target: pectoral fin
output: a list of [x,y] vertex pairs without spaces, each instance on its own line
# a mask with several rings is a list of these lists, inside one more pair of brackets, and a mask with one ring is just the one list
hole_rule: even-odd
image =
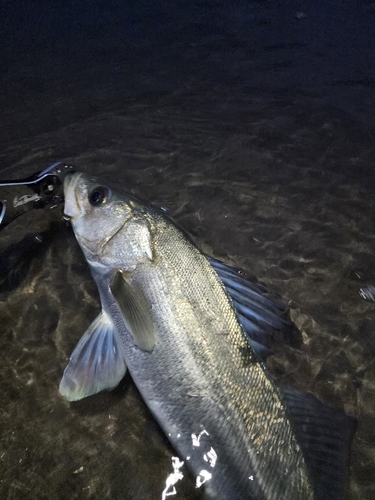
[[109,390],[117,386],[125,374],[126,370],[126,365],[122,353],[118,338],[117,332],[111,320],[103,310],[89,327],[79,342],[72,354],[70,361],[65,370],[59,388],[60,394],[65,397],[68,401],[75,401],[97,393],[105,389]]
[[111,290],[114,298],[120,310],[125,324],[132,336],[135,344],[142,350],[150,352],[154,349],[155,339],[154,327],[150,313],[145,300],[141,292],[135,289],[131,284],[127,282],[124,276],[119,272],[115,277],[111,285]]

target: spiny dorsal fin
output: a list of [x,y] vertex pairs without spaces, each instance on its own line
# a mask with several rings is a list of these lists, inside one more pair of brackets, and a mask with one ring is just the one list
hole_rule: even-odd
[[267,297],[267,290],[262,286],[247,279],[240,271],[229,266],[213,258],[208,258],[208,260],[220,278],[232,300],[239,320],[242,325],[253,348],[264,361],[272,352],[275,341],[279,344],[282,342],[296,347],[300,345],[302,338],[300,333],[290,319],[286,308],[269,297]]

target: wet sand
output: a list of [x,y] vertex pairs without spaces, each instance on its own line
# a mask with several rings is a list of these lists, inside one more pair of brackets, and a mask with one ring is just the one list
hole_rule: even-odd
[[[300,349],[280,345],[267,363],[275,377],[359,418],[353,445],[348,499],[374,499],[375,449],[375,370],[374,301],[364,300],[359,291],[375,284],[374,233],[375,19],[373,2],[330,1],[146,2],[81,2],[78,10],[75,2],[4,2],[1,7],[2,29],[0,105],[1,178],[24,177],[60,159],[115,183],[141,199],[166,208],[170,216],[187,231],[202,250],[257,277],[278,298],[290,306],[291,316],[305,339]],[[0,373],[2,392],[0,415],[0,497],[10,499],[160,499],[174,454],[128,376],[113,393],[102,394],[70,405],[58,395],[58,384],[75,344],[99,311],[97,292],[70,228],[62,225],[59,209],[26,214],[1,232],[1,249],[60,223],[56,232],[33,252],[0,291]],[[185,477],[177,486],[179,500],[202,497],[185,470]]]

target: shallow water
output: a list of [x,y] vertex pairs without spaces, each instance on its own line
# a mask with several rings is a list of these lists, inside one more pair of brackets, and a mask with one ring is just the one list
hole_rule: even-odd
[[[374,499],[375,449],[375,369],[374,302],[362,298],[360,290],[375,284],[374,233],[374,63],[371,50],[375,29],[371,2],[281,2],[271,1],[227,2],[130,2],[123,6],[114,2],[83,2],[79,12],[72,2],[57,3],[53,9],[43,1],[30,4],[15,2],[3,7],[5,44],[1,78],[1,177],[23,177],[60,159],[115,183],[138,197],[167,209],[171,217],[186,230],[204,252],[248,271],[290,307],[292,318],[303,334],[304,345],[299,349],[281,345],[267,363],[278,380],[310,393],[358,418],[358,427],[352,446],[349,498]],[[38,247],[14,280],[3,285],[0,295],[2,405],[0,411],[0,497],[12,499],[72,498],[160,499],[174,454],[128,376],[115,391],[70,404],[58,397],[58,383],[76,342],[99,310],[96,290],[70,228],[62,224],[48,241]],[[56,209],[26,214],[1,232],[1,250],[20,240],[24,234],[44,231],[60,221],[60,211]],[[201,498],[185,470],[185,478],[177,484],[179,500]]]

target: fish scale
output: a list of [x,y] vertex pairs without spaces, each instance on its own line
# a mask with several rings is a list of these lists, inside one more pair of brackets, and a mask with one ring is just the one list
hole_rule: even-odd
[[[60,385],[60,392],[71,401],[111,387],[127,367],[144,400],[180,456],[196,477],[198,487],[202,484],[208,498],[219,500],[313,500],[314,490],[304,457],[279,391],[249,344],[230,297],[216,272],[206,258],[174,224],[157,211],[126,195],[101,186],[99,181],[84,174],[73,174],[65,180],[65,213],[71,217],[76,237],[88,261],[99,290],[103,311],[103,322],[117,358],[116,371],[104,360],[95,372],[93,381],[81,375],[92,368],[92,363],[82,356],[80,343],[73,354]],[[89,329],[83,340],[90,344],[98,333]],[[91,193],[95,193],[94,200],[90,200]]]
[[[202,314],[207,314],[205,304],[216,305],[218,309],[215,314],[218,319],[217,324],[200,324],[200,332],[193,328],[186,332],[186,325],[191,323],[180,311],[179,318],[184,323],[181,327],[183,334],[189,338],[196,338],[198,346],[201,339],[210,335],[209,350],[205,356],[201,348],[197,358],[203,366],[202,371],[212,377],[210,387],[215,391],[213,399],[217,406],[225,407],[227,418],[237,421],[237,427],[243,421],[246,427],[240,442],[250,446],[255,444],[257,449],[254,456],[258,458],[258,464],[252,468],[259,470],[262,464],[274,463],[274,467],[268,467],[268,473],[263,468],[262,480],[265,490],[272,484],[270,475],[277,474],[278,467],[274,457],[283,452],[284,457],[297,457],[299,448],[292,436],[292,430],[286,417],[284,408],[275,388],[265,373],[246,340],[224,288],[216,274],[207,263],[205,257],[187,242],[180,233],[175,234],[173,226],[170,234],[164,231],[158,239],[159,256],[158,263],[160,273],[167,278],[169,283],[179,281],[171,278],[171,268],[175,277],[181,268],[185,270],[180,281],[183,290],[183,296],[199,305],[199,312],[195,311],[195,315],[202,319]],[[300,458],[284,465],[291,470],[305,467]],[[272,436],[275,432],[280,438],[278,443],[267,443],[266,436]],[[257,436],[258,444],[255,437],[250,444],[245,436]],[[161,270],[163,260],[159,255],[163,255],[166,271]],[[297,480],[292,475],[289,479],[290,484]],[[173,289],[174,303],[179,302]],[[272,450],[274,444],[279,444],[280,449]],[[301,489],[304,498],[309,498],[307,493]],[[308,480],[301,475],[300,479],[308,484]],[[285,498],[292,498],[287,489]],[[237,442],[236,447],[238,453],[240,446]],[[175,246],[170,243],[177,239]],[[210,300],[203,300],[210,296]],[[198,271],[194,264],[199,266]]]
[[[279,475],[278,469],[285,471],[284,463],[278,464],[274,461],[281,451],[294,459],[288,466],[291,473],[283,496],[281,482],[276,498],[310,498],[308,477],[292,477],[305,467],[301,459],[296,460],[297,453],[301,453],[296,442],[291,438],[291,430],[281,403],[272,385],[246,343],[241,328],[236,320],[223,288],[211,271],[207,269],[205,279],[197,279],[196,266],[189,269],[188,258],[184,268],[194,273],[190,294],[194,296],[195,306],[180,309],[178,296],[182,295],[188,305],[190,297],[185,295],[187,280],[181,279],[182,291],[171,287],[168,296],[161,298],[157,291],[161,275],[171,284],[180,281],[175,278],[180,266],[176,265],[174,274],[169,253],[177,255],[169,234],[168,255],[163,255],[164,246],[160,245],[157,268],[137,270],[134,280],[138,279],[145,286],[154,290],[150,297],[150,305],[158,304],[156,320],[159,325],[157,342],[152,357],[134,348],[131,361],[126,357],[127,365],[137,386],[161,425],[183,458],[191,454],[191,435],[205,429],[209,434],[210,445],[218,454],[218,462],[229,462],[234,469],[233,476],[242,478],[241,482],[237,479],[238,498],[263,498],[262,490],[266,490],[273,486],[272,476]],[[218,303],[219,298],[228,311],[217,323],[227,323],[220,330],[214,329],[212,320],[199,325],[197,317],[202,311],[195,304],[200,303],[200,295],[205,296],[213,292],[212,302]],[[211,484],[212,498],[219,498],[234,488],[228,482],[228,470],[223,477],[219,468]],[[149,392],[143,391],[144,379],[139,376],[137,367],[142,364],[142,374],[156,381],[156,387],[147,386]],[[169,307],[159,307],[160,303],[170,304],[170,293],[174,296],[174,308],[179,311],[178,319],[168,314]],[[183,397],[183,387],[193,391],[195,399]],[[275,432],[279,437],[279,449],[272,449]],[[177,434],[186,436],[186,443],[182,446],[181,439],[176,438]],[[155,399],[164,403],[155,407],[151,402]],[[256,443],[248,437],[255,436],[262,442]],[[250,455],[247,451],[255,445],[256,451]],[[199,474],[199,467],[193,465],[195,475]],[[269,444],[264,436],[270,436],[273,440]],[[195,398],[199,398],[200,406],[196,405]],[[290,441],[288,450],[283,443]],[[248,480],[251,475],[259,480]],[[170,392],[178,397],[171,399]],[[168,269],[164,273],[164,261]],[[205,268],[203,258],[200,266]],[[212,277],[217,283],[212,286]],[[181,388],[177,392],[172,390],[177,387]],[[197,264],[196,259],[192,258],[192,263]],[[269,465],[265,471],[264,462]],[[246,355],[240,351],[247,349]],[[268,426],[264,416],[268,416]],[[227,456],[229,448],[233,452]],[[195,366],[199,368],[199,377]],[[278,428],[270,432],[273,426]],[[209,281],[210,287],[204,286]],[[269,498],[266,492],[264,498]]]

